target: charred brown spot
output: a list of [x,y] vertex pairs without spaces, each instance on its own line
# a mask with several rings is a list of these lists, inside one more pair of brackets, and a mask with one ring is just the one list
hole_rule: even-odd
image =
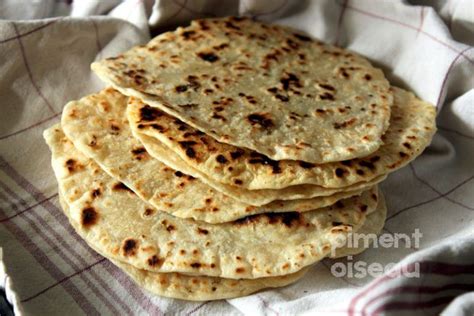
[[324,93],[319,95],[320,99],[323,100],[335,100],[334,95],[328,92],[324,92]]
[[403,158],[407,157],[409,155],[404,152],[399,152],[400,157]]
[[302,168],[307,169],[315,167],[315,164],[306,162],[304,161],[299,161],[299,164]]
[[210,232],[208,230],[201,228],[197,227],[199,228],[197,230],[199,234],[203,234],[206,235]]
[[233,160],[235,160],[241,157],[245,152],[243,150],[239,149],[238,150],[231,152],[230,155]]
[[371,157],[370,160],[373,164],[374,163],[380,160],[380,156],[373,156],[375,157]]
[[182,177],[184,175],[181,171],[177,171],[173,174],[177,177]]
[[140,147],[140,148],[133,149],[131,152],[135,157],[135,159],[140,160],[144,157],[147,153],[146,149],[144,147]]
[[407,149],[411,149],[411,145],[407,142],[403,143],[403,146],[407,148]]
[[152,257],[148,258],[147,262],[149,266],[154,267],[159,265],[163,262],[162,261],[157,255],[153,255]]
[[188,86],[186,85],[179,85],[175,87],[175,91],[179,93],[180,93],[184,92],[188,90]]
[[88,208],[84,208],[81,213],[81,223],[83,227],[88,228],[93,225],[98,221],[98,214],[96,210],[92,207],[86,207]]
[[291,87],[290,86],[302,87],[301,86],[299,79],[295,74],[291,73],[287,73],[285,76],[280,79],[280,83],[281,83],[284,90],[287,90]]
[[231,22],[227,21],[223,24],[228,28],[230,28],[236,30],[241,30],[240,27],[237,26]]
[[169,232],[171,232],[177,229],[176,228],[174,225],[171,224],[166,226],[166,230]]
[[151,216],[154,212],[154,210],[150,208],[146,208],[148,209],[145,209],[144,214],[146,216]]
[[344,160],[346,161],[341,161],[340,163],[345,166],[349,166],[348,167],[352,166],[352,161],[350,160]]
[[365,167],[371,170],[374,170],[375,169],[375,165],[371,162],[363,160],[362,160],[358,162],[359,165],[363,167]]
[[360,208],[361,212],[366,212],[368,208],[368,206],[364,204],[362,204],[361,206],[360,204],[359,210]]
[[235,272],[236,270],[236,273],[244,273],[245,272],[245,268],[239,267],[241,268],[236,268]]
[[343,224],[342,222],[333,221],[332,224],[332,226],[339,226]]
[[193,268],[199,268],[203,265],[202,264],[198,262],[194,262],[189,265]]
[[196,153],[194,149],[192,148],[187,148],[185,152],[187,156],[191,158],[195,158],[196,157]]
[[342,67],[339,69],[339,73],[345,78],[348,79],[350,76],[346,69]]
[[368,81],[372,79],[371,75],[367,74],[364,76],[364,79]]
[[136,255],[136,251],[138,246],[137,241],[133,239],[126,239],[122,247],[123,253],[126,256],[132,256]]
[[101,189],[99,188],[92,190],[91,195],[94,198],[96,198],[100,196],[101,194]]
[[335,204],[336,208],[343,208],[344,206],[343,202],[341,201],[337,201]]
[[213,47],[213,49],[218,50],[218,51],[226,48],[230,46],[228,45],[230,44],[224,43]]
[[89,141],[89,146],[94,147],[97,145],[97,137],[94,135],[92,135],[92,138],[90,142]]
[[148,105],[143,106],[145,107],[140,108],[140,115],[141,121],[152,121],[161,116],[162,114],[163,113],[159,110],[155,108]]
[[221,164],[226,164],[228,161],[226,157],[221,154],[220,154],[216,157],[216,161],[220,163]]
[[226,120],[227,122],[226,118],[221,115],[217,113],[212,113],[214,114],[210,117],[214,119],[219,119],[225,122]]
[[68,159],[65,164],[69,172],[71,172],[75,171],[75,170],[77,166],[77,162],[73,159]]
[[269,118],[268,119],[269,114],[263,113],[255,113],[248,115],[247,118],[252,125],[258,125],[265,129],[268,129],[274,127],[274,125],[273,121]]
[[268,157],[258,153],[252,151],[251,156],[251,158],[247,161],[251,164],[258,164],[267,165],[272,167],[272,172],[275,174],[281,173],[281,169],[279,165],[279,161],[276,161],[269,158]]
[[201,52],[197,54],[199,57],[205,61],[210,62],[212,63],[217,61],[219,58],[218,56],[211,52]]
[[295,50],[299,48],[300,45],[292,40],[291,39],[288,39],[287,38],[286,43],[290,48]]
[[248,216],[234,221],[234,225],[248,225],[254,222],[257,222],[262,219],[267,219],[270,224],[276,224],[280,223],[290,228],[294,224],[302,222],[303,218],[301,214],[297,212],[285,212],[283,213],[267,213]]
[[298,39],[302,41],[307,42],[311,41],[311,38],[305,35],[301,35],[301,34],[294,33],[293,36],[294,36]]
[[373,192],[371,196],[374,201],[377,201],[378,199],[376,194],[374,193]]
[[344,169],[340,168],[336,168],[335,171],[335,175],[340,178],[344,176],[344,175],[347,171]]
[[243,183],[243,181],[239,179],[235,179],[234,182],[234,184],[238,185],[242,185]]
[[363,170],[359,169],[357,169],[356,172],[358,175],[363,176],[365,173]]
[[121,182],[117,182],[119,183],[114,184],[112,188],[115,191],[127,191],[131,193],[133,193],[134,192],[123,183]]
[[190,158],[194,158],[196,157],[196,153],[195,150],[191,147],[197,144],[197,142],[193,141],[180,141],[179,144],[185,151],[185,154]]
[[289,101],[289,97],[279,94],[276,94],[275,97],[276,98],[283,102],[287,102]]
[[334,91],[335,91],[335,88],[332,86],[328,84],[319,84],[320,87],[327,90]]
[[[274,87],[270,88],[268,88],[267,91],[274,94],[278,92],[278,88]],[[244,95],[243,93],[242,96]]]
[[356,119],[357,118],[354,118],[350,119],[341,123],[337,123],[337,122],[333,124],[334,128],[337,129],[345,128],[355,123]]
[[196,32],[194,31],[186,31],[184,32],[180,35],[186,39],[186,40],[191,38],[195,33],[196,35]]

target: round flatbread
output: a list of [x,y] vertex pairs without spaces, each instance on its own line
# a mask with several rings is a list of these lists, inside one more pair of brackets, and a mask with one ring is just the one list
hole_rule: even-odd
[[61,191],[70,209],[70,217],[79,224],[80,235],[108,257],[133,265],[137,268],[157,272],[173,272],[229,278],[256,278],[291,274],[327,256],[334,242],[351,231],[359,229],[363,224],[367,214],[376,209],[378,197],[376,188],[365,191],[362,195],[342,200],[331,206],[303,213],[269,213],[250,216],[234,222],[215,224],[177,218],[166,213],[160,212],[142,200],[124,185],[108,175],[91,159],[83,156],[64,135],[56,125],[43,133],[52,153],[52,164]]
[[[228,184],[251,190],[272,189],[279,189],[297,185],[311,184],[329,188],[347,188],[353,185],[375,180],[379,177],[399,169],[417,157],[431,141],[432,137],[436,130],[435,122],[436,112],[434,106],[417,98],[411,93],[393,86],[394,101],[390,126],[382,137],[384,144],[375,152],[368,156],[345,161],[322,164],[313,164],[294,160],[276,161],[250,150],[239,148],[220,142],[158,109],[149,106],[137,98],[130,98],[127,113],[133,133],[157,159],[164,160],[174,155],[196,170],[195,174],[200,178],[207,177],[207,181]],[[157,151],[152,148],[154,142],[158,146],[166,146],[166,150]]]
[[[379,179],[345,188],[329,189],[311,185],[283,190],[273,190],[251,191],[228,185],[222,185],[213,180],[208,181],[172,152],[160,155],[160,143],[143,144],[132,135],[125,113],[127,105],[127,97],[112,89],[106,89],[100,92],[69,103],[64,108],[62,118],[62,126],[66,135],[82,153],[91,158],[113,177],[131,189],[143,199],[159,209],[178,217],[195,219],[213,223],[231,221],[246,216],[265,212],[306,211],[330,205],[341,199],[360,194],[363,190],[373,186]],[[281,200],[298,194],[304,199]],[[160,156],[165,164],[151,156]],[[311,199],[313,195],[323,195]],[[262,206],[253,206],[258,203]]]
[[[113,259],[109,259],[115,265],[130,276],[139,286],[152,293],[160,296],[195,301],[203,301],[234,298],[248,295],[263,289],[281,287],[288,285],[297,281],[303,277],[310,268],[305,268],[292,274],[282,276],[253,279],[243,279],[239,280],[214,277],[196,276],[190,276],[177,273],[159,273],[138,269],[129,264]],[[80,224],[72,220],[69,213],[69,207],[60,194],[60,203],[64,212],[77,232],[80,233]],[[92,249],[101,254],[95,247],[89,244]]]
[[317,163],[345,160],[370,154],[382,144],[381,136],[388,127],[392,95],[389,90],[389,84],[380,70],[375,68],[365,59],[350,51],[316,41],[307,36],[281,26],[269,25],[246,18],[219,18],[215,19],[193,21],[190,26],[159,35],[144,46],[135,47],[121,55],[92,64],[92,68],[100,78],[126,95],[135,96],[160,109],[222,142],[251,149],[275,160],[289,159]]

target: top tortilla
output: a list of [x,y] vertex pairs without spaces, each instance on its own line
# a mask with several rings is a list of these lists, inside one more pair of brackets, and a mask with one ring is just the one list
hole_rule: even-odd
[[394,97],[389,128],[383,136],[384,144],[375,152],[368,156],[345,161],[322,164],[313,164],[294,160],[276,161],[255,152],[219,142],[156,108],[149,106],[136,98],[130,98],[127,113],[131,128],[135,135],[146,147],[150,147],[150,154],[155,155],[150,145],[154,142],[169,148],[158,159],[165,159],[173,154],[184,160],[186,164],[199,171],[216,182],[235,186],[249,190],[278,189],[304,185],[315,185],[327,188],[348,188],[354,184],[373,180],[381,176],[399,169],[417,157],[430,142],[436,129],[435,122],[436,112],[434,106],[417,98],[414,94],[396,87],[392,87]]
[[190,26],[159,35],[144,46],[136,47],[121,55],[92,64],[92,68],[100,78],[126,95],[138,97],[150,105],[160,109],[222,142],[251,149],[276,160],[289,159],[317,163],[340,161],[368,155],[378,149],[382,143],[381,136],[388,127],[392,97],[388,83],[381,71],[375,68],[365,59],[349,51],[325,44],[281,26],[271,26],[243,18],[221,18],[193,21]]

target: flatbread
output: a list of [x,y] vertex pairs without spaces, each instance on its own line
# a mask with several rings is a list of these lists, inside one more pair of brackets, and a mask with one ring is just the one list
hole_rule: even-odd
[[291,159],[317,163],[345,160],[370,154],[382,144],[381,136],[388,127],[392,97],[388,83],[381,70],[375,68],[365,59],[350,51],[319,42],[285,27],[265,24],[244,18],[220,18],[193,21],[190,26],[159,35],[144,46],[135,47],[119,56],[93,63],[92,68],[102,80],[129,96],[135,96],[160,109],[222,142],[252,149],[275,160]]
[[[282,276],[253,279],[245,279],[239,280],[214,277],[196,276],[189,276],[177,273],[159,273],[138,269],[130,265],[113,259],[109,259],[115,265],[130,276],[139,286],[152,293],[161,296],[186,300],[199,301],[226,299],[245,296],[261,290],[269,288],[282,287],[295,282],[302,278],[310,268],[305,268],[292,274]],[[60,203],[65,214],[76,231],[80,233],[80,224],[72,220],[70,216],[67,204],[60,194]],[[88,245],[102,256],[103,254],[90,244]]]
[[333,197],[346,194],[352,196],[354,192],[365,190],[386,179],[386,175],[382,175],[375,178],[370,181],[356,183],[347,187],[333,188],[329,188],[313,185],[297,185],[279,189],[271,189],[249,190],[233,185],[224,184],[216,181],[208,175],[194,168],[181,159],[178,154],[158,141],[146,135],[139,135],[135,133],[135,129],[132,129],[134,136],[141,141],[143,145],[151,156],[161,161],[172,168],[183,172],[201,180],[204,183],[225,194],[233,198],[252,205],[261,205],[265,206],[272,201],[280,203],[283,202],[287,206],[293,203],[297,203],[311,200],[316,198]]
[[[169,150],[161,152],[168,157],[171,151],[186,163],[213,181],[241,187],[249,190],[266,189],[275,189],[304,184],[311,184],[331,188],[340,188],[371,180],[400,168],[418,156],[429,143],[436,129],[435,122],[436,111],[432,105],[422,101],[409,92],[393,87],[395,99],[390,126],[383,137],[385,143],[376,152],[366,157],[340,162],[317,165],[294,160],[276,161],[250,150],[246,150],[222,143],[156,108],[151,107],[136,98],[130,98],[127,113],[133,133],[148,148],[153,141],[166,146]],[[166,159],[158,154],[156,158],[161,160]]]
[[[83,154],[93,159],[110,175],[126,185],[142,198],[157,208],[178,217],[195,219],[213,223],[230,221],[241,217],[265,212],[306,211],[330,205],[341,199],[360,194],[362,190],[374,185],[375,181],[353,186],[349,188],[327,189],[316,186],[306,186],[281,190],[269,190],[255,191],[243,190],[235,186],[222,185],[213,181],[202,181],[202,177],[179,158],[173,152],[159,155],[159,144],[145,146],[132,136],[126,115],[127,98],[114,89],[106,89],[98,93],[87,96],[78,101],[73,101],[67,104],[63,111],[62,124],[65,134]],[[164,164],[148,155],[149,149],[152,156],[165,157]],[[295,196],[303,198],[286,201],[279,200]],[[312,198],[313,195],[324,195],[319,197]]]
[[158,142],[161,146],[165,145],[169,150],[162,150],[162,155],[156,154],[156,158],[163,160],[173,152],[188,165],[206,176],[211,181],[237,186],[250,190],[265,189],[278,189],[296,185],[311,184],[331,188],[340,188],[371,180],[402,167],[419,155],[430,142],[435,131],[435,109],[432,105],[422,101],[409,92],[393,87],[395,101],[392,111],[391,125],[383,136],[384,144],[374,153],[366,157],[340,162],[321,164],[317,165],[294,160],[276,161],[250,150],[246,150],[218,142],[209,136],[156,108],[151,107],[136,98],[130,98],[127,113],[133,133],[154,155],[150,147],[153,142]]
[[65,136],[57,125],[45,131],[44,136],[52,152],[52,165],[61,191],[70,209],[71,218],[80,224],[80,235],[108,257],[132,265],[137,268],[157,272],[176,272],[194,275],[201,275],[240,279],[245,278],[256,278],[291,274],[327,256],[333,243],[341,236],[347,235],[349,231],[358,229],[362,226],[367,214],[376,209],[378,197],[376,187],[361,195],[340,201],[332,206],[304,213],[269,213],[251,216],[230,223],[214,224],[177,218],[159,211],[143,201],[138,196],[104,172],[93,160],[81,154]]

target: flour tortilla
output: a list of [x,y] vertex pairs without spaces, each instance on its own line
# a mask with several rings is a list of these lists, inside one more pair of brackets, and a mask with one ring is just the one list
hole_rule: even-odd
[[[157,208],[178,217],[195,219],[213,223],[225,222],[246,216],[265,212],[306,211],[330,205],[341,199],[360,194],[364,188],[368,188],[377,182],[365,183],[348,188],[326,189],[315,186],[305,186],[297,189],[252,191],[244,190],[234,186],[222,185],[213,181],[201,181],[202,177],[186,164],[172,160],[174,152],[166,155],[165,165],[148,154],[148,146],[144,146],[132,136],[126,115],[127,98],[114,89],[106,89],[98,93],[87,96],[80,100],[71,102],[63,109],[62,125],[66,135],[82,153],[94,160],[109,174],[130,188],[142,198]],[[277,200],[297,195],[303,198],[289,201]],[[152,146],[150,154],[154,155],[157,151],[156,146]],[[314,195],[326,195],[320,197],[310,198]],[[199,175],[200,179],[192,179]],[[253,206],[259,204],[264,206]]]
[[234,185],[223,184],[216,181],[204,173],[194,168],[182,159],[172,150],[155,139],[143,134],[137,135],[134,129],[132,131],[135,137],[140,140],[150,155],[174,169],[179,170],[183,172],[199,179],[204,183],[233,198],[252,205],[260,205],[264,203],[272,203],[261,206],[263,207],[280,203],[284,203],[286,210],[292,203],[298,203],[300,208],[294,208],[300,210],[303,204],[314,199],[334,198],[338,196],[347,194],[349,196],[355,195],[354,192],[365,190],[386,179],[386,175],[382,175],[367,182],[360,182],[347,187],[335,188],[328,188],[312,185],[298,185],[280,189],[247,190]]
[[92,68],[101,79],[124,94],[137,97],[225,143],[252,149],[276,160],[288,159],[319,163],[345,160],[370,154],[382,144],[381,136],[388,127],[392,97],[388,82],[381,71],[375,68],[365,59],[350,51],[322,43],[284,27],[264,24],[245,18],[221,18],[193,21],[190,26],[159,35],[144,46],[135,47],[121,55],[92,64]]
[[[226,299],[245,296],[267,288],[282,287],[288,285],[297,281],[305,275],[309,268],[305,268],[292,274],[282,276],[253,279],[245,279],[239,280],[214,277],[196,276],[189,276],[177,273],[159,273],[138,269],[129,264],[124,263],[113,259],[109,259],[115,265],[130,276],[139,286],[152,293],[161,296],[186,300],[199,301]],[[78,233],[80,232],[80,224],[72,220],[69,213],[69,207],[60,194],[60,203],[71,224]],[[97,252],[102,255],[104,255],[92,245],[88,245]]]
[[378,197],[376,188],[371,189],[358,196],[340,201],[331,206],[304,213],[271,213],[256,215],[228,223],[214,225],[198,221],[181,219],[159,211],[143,201],[138,196],[104,172],[94,161],[80,153],[64,135],[59,127],[55,126],[44,132],[44,136],[52,152],[52,164],[61,191],[70,209],[71,218],[80,224],[79,233],[91,244],[108,257],[132,265],[137,268],[157,272],[177,272],[194,275],[201,275],[240,279],[245,278],[256,278],[291,274],[327,256],[336,239],[362,227],[367,214],[376,209]]
[[[211,181],[237,186],[250,190],[265,189],[277,189],[295,185],[310,184],[331,188],[340,188],[374,179],[402,167],[419,155],[430,142],[435,130],[435,109],[432,105],[422,101],[409,92],[393,87],[395,101],[392,111],[391,125],[383,137],[385,143],[376,152],[366,157],[340,162],[316,165],[293,160],[275,161],[250,150],[244,150],[228,144],[218,142],[209,136],[165,113],[144,103],[136,98],[130,98],[127,110],[127,115],[134,135],[150,148],[152,142],[158,142],[162,146],[166,146],[169,150],[162,150],[164,157],[155,156],[162,160],[171,155],[170,150],[191,167],[203,174]],[[188,156],[190,148],[193,155]]]

